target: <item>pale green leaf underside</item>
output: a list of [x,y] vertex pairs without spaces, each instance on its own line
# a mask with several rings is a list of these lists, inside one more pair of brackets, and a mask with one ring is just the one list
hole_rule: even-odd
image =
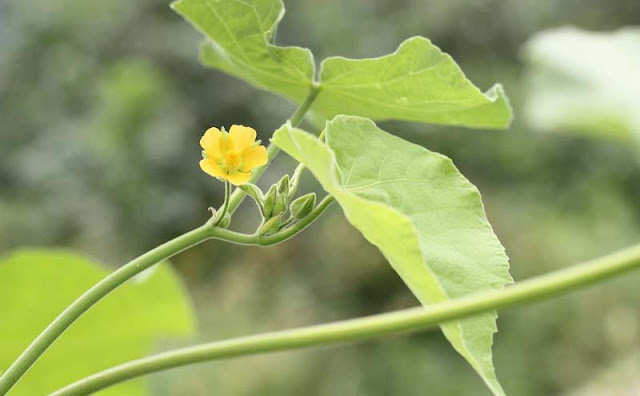
[[542,32],[534,36],[525,46],[526,59],[529,64],[528,69],[529,88],[525,113],[529,122],[535,129],[553,131],[570,131],[626,141],[633,140],[640,142],[640,102],[637,98],[640,91],[640,27],[630,27],[611,32],[592,32],[566,27]]
[[[100,302],[71,326],[35,364],[10,392],[11,396],[44,395],[93,373],[130,360],[143,357],[151,352],[158,337],[185,335],[191,331],[193,319],[187,298],[175,275],[164,264],[135,278],[114,292],[106,299]],[[65,250],[18,250],[0,260],[0,371],[4,370],[51,321],[76,298],[110,272],[83,256]],[[122,395],[133,396],[146,394],[145,380],[133,380],[98,393],[102,395]]]
[[[424,305],[432,304],[483,290],[500,289],[511,280],[508,270],[508,258],[486,219],[480,196],[476,188],[460,174],[448,158],[393,136],[377,128],[372,121],[357,117],[339,116],[326,125],[326,144],[306,132],[286,126],[276,132],[272,142],[306,166],[342,207],[348,220],[372,243],[378,247],[411,290]],[[465,357],[496,395],[503,394],[494,372],[491,349],[493,333],[497,331],[495,312],[443,325],[443,331],[456,350]]]
[[376,120],[395,119],[430,123],[492,128],[506,128],[511,120],[511,111],[502,87],[498,84],[484,94],[468,80],[453,59],[425,38],[415,36],[403,42],[395,53],[378,58],[361,60],[332,57],[323,61],[320,75],[322,90],[311,108],[329,118],[339,114],[358,115]]
[[281,47],[273,45],[273,40],[277,26],[285,12],[281,0],[179,0],[171,4],[173,8],[207,37],[201,48],[201,58],[206,65],[223,71],[259,87],[282,95],[298,103],[302,102],[308,93],[313,79],[314,69],[313,56],[308,49],[297,47]]
[[[415,37],[405,41],[395,53],[380,58],[356,60],[333,56],[323,61],[318,86],[320,90],[312,108],[315,113],[327,118],[340,114],[363,116],[378,120],[389,119],[490,128],[504,128],[510,124],[511,111],[501,86],[497,85],[484,94],[468,80],[455,62],[427,39]],[[201,58],[205,64],[247,81],[256,86],[282,95],[299,104],[303,102],[313,84],[314,62],[310,50],[297,47],[280,47],[272,44],[276,28],[285,11],[281,0],[178,0],[171,6],[207,37],[201,48]]]

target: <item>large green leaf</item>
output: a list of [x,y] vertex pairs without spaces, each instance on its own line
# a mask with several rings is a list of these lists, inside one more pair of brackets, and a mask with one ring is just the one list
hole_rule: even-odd
[[491,128],[503,128],[509,125],[511,118],[511,111],[501,86],[497,85],[484,94],[469,81],[454,60],[424,37],[414,37],[403,42],[395,53],[378,58],[361,60],[336,57],[327,58],[322,63],[320,77],[322,89],[311,109],[329,118],[341,114],[364,116],[375,120],[390,119]]
[[640,91],[640,27],[630,27],[611,32],[591,32],[569,27],[545,31],[536,35],[526,44],[524,53],[528,64],[529,89],[525,111],[529,123],[538,130],[557,131],[568,131],[626,141],[633,140],[640,142],[640,101],[637,96]]
[[[339,116],[326,125],[326,143],[301,130],[285,126],[275,133],[273,142],[297,160],[306,165],[328,192],[336,198],[349,221],[372,243],[378,247],[422,304],[427,305],[485,290],[500,289],[511,280],[508,270],[508,258],[486,219],[480,196],[476,188],[460,174],[448,158],[393,136],[377,128],[372,121],[357,117]],[[491,348],[493,334],[496,330],[496,313],[489,313],[445,324],[441,326],[447,338],[458,352],[465,357],[496,395],[504,394],[494,374]]]
[[[423,37],[414,37],[404,42],[395,53],[379,58],[358,60],[332,56],[323,61],[318,86],[320,90],[312,108],[316,114],[329,118],[339,114],[365,116],[376,120],[390,119],[491,128],[504,128],[510,124],[511,111],[501,86],[496,85],[484,94],[468,80],[453,59]],[[201,58],[205,64],[245,80],[256,86],[285,96],[297,103],[301,103],[309,92],[313,81],[314,61],[310,51],[299,47],[280,47],[273,44],[276,28],[285,12],[281,0],[179,0],[172,4],[173,8],[207,37],[201,48]]]
[[[184,335],[192,330],[192,313],[185,293],[172,271],[164,264],[140,275],[108,296],[72,325],[26,374],[8,395],[13,396],[43,395],[90,374],[129,360],[142,357],[151,352],[158,337]],[[107,269],[78,254],[57,250],[19,250],[0,260],[0,370],[5,369],[40,332],[56,316],[77,297],[109,273]],[[106,390],[100,395],[123,395],[132,396],[145,394],[145,381],[135,379]]]
[[281,0],[179,0],[171,4],[172,8],[190,22],[208,38],[201,47],[201,58],[205,64],[247,81],[258,87],[283,95],[297,102],[303,101],[309,91],[314,73],[314,61],[310,50],[297,47],[281,47],[273,44],[277,26],[284,14],[284,8]]

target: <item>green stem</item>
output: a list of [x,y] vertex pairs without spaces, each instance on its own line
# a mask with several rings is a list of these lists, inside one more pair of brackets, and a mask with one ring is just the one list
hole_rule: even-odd
[[[220,239],[239,244],[258,244],[256,236],[242,234],[220,228],[215,227],[208,221],[205,225],[178,237],[148,252],[128,263],[105,278],[77,299],[54,320],[29,346],[0,377],[0,396],[4,396],[38,359],[69,326],[104,296],[137,274],[157,263],[167,259],[184,250],[208,239]],[[290,122],[294,125],[299,125],[318,93],[320,87],[313,85],[308,96],[303,103],[291,117]],[[226,210],[232,214],[244,198],[244,193],[237,189],[225,201]],[[266,165],[253,171],[251,183],[258,179],[266,169]],[[274,145],[269,145],[267,151],[269,158],[273,158],[278,152],[278,148]]]
[[281,243],[287,240],[301,232],[305,229],[324,213],[331,203],[335,200],[333,196],[327,195],[306,217],[291,226],[271,235],[263,236],[255,234],[246,234],[224,229],[216,229],[216,234],[213,238],[236,244],[245,245],[260,246],[264,247],[271,246]]
[[291,227],[273,235],[262,237],[255,235],[244,234],[214,226],[211,220],[204,225],[161,245],[126,264],[106,277],[78,298],[68,307],[52,322],[45,329],[14,362],[0,378],[0,395],[4,396],[12,387],[61,334],[97,302],[120,285],[146,269],[157,263],[165,260],[180,252],[209,239],[217,239],[232,243],[246,245],[268,246],[280,243],[300,232],[318,218],[334,199],[328,195],[307,217]]
[[[311,88],[307,97],[303,103],[299,106],[289,120],[290,124],[295,127],[299,125],[320,91],[320,86],[314,83]],[[267,165],[254,169],[248,183],[255,183],[266,170],[269,164],[276,157],[279,152],[279,148],[271,143],[267,147],[267,155],[269,159]],[[233,214],[237,208],[242,202],[246,195],[242,190],[236,189],[231,196],[229,204],[229,213]]]
[[265,236],[256,236],[256,244],[260,246],[271,246],[282,242],[299,233],[312,223],[325,211],[334,200],[333,196],[327,195],[307,216],[291,226],[271,235]]
[[313,83],[310,89],[309,93],[303,102],[289,119],[290,124],[295,127],[301,123],[312,104],[315,100],[317,96],[320,91],[320,85],[316,83]]
[[257,238],[253,235],[248,235],[212,226],[211,222],[208,223],[159,246],[126,264],[103,279],[78,298],[55,319],[42,332],[0,377],[0,395],[5,395],[11,388],[62,333],[91,307],[106,295],[125,282],[146,269],[208,239],[217,239],[238,244],[257,245]]
[[264,334],[205,344],[163,353],[136,360],[105,370],[71,384],[55,392],[49,396],[75,396],[86,395],[123,381],[154,372],[198,362],[267,352],[364,339],[395,333],[421,330],[434,327],[440,323],[498,309],[537,301],[606,279],[640,267],[640,244],[632,247],[582,264],[518,283],[501,291],[487,292],[441,303],[425,308],[416,308],[327,324]]
[[229,181],[225,181],[225,198],[222,209],[218,213],[214,226],[217,226],[223,221],[224,217],[228,211],[229,205],[230,195],[231,185]]
[[211,226],[205,225],[182,235],[150,251],[137,258],[115,271],[95,285],[76,300],[57,317],[29,346],[4,373],[0,379],[0,395],[4,395],[61,334],[77,319],[94,304],[111,291],[129,279],[154,264],[170,257],[213,236]]

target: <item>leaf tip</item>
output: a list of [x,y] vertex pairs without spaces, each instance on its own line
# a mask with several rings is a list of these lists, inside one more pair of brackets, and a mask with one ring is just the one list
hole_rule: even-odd
[[170,8],[176,12],[180,13],[179,10],[180,7],[184,0],[173,0],[169,5]]

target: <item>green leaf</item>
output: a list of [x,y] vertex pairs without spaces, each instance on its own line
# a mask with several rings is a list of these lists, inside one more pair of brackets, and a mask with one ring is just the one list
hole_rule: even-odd
[[245,80],[256,86],[282,95],[299,103],[303,101],[310,89],[314,72],[313,54],[307,49],[296,47],[281,47],[273,44],[277,26],[284,14],[284,8],[281,0],[179,0],[170,5],[208,38],[201,47],[201,59],[206,65]]
[[269,219],[272,217],[278,194],[277,193],[276,185],[274,183],[269,189],[265,195],[262,208],[262,214],[265,219]]
[[[152,351],[156,340],[160,337],[187,335],[191,330],[193,319],[187,297],[178,280],[168,266],[161,265],[139,275],[100,302],[71,326],[26,374],[10,392],[11,396],[27,396],[47,394],[67,384],[100,370],[146,355]],[[4,257],[0,262],[0,371],[6,368],[49,323],[76,298],[110,272],[82,255],[60,250],[20,250]],[[135,379],[105,390],[99,395],[123,395],[132,396],[146,394],[145,381]]]
[[[357,117],[339,116],[326,125],[326,143],[303,131],[286,125],[275,133],[273,142],[309,169],[319,181],[325,190],[336,198],[349,221],[372,243],[378,247],[421,303],[427,305],[486,290],[502,289],[504,285],[512,281],[508,271],[508,259],[502,246],[493,232],[486,218],[479,193],[475,187],[461,175],[448,158],[393,136],[377,128],[372,121]],[[444,333],[453,346],[477,371],[496,396],[504,394],[494,373],[491,350],[493,333],[497,331],[495,312],[441,325]]]
[[420,37],[414,37],[403,42],[395,53],[378,58],[357,60],[340,57],[327,58],[322,63],[320,75],[321,90],[312,107],[313,110],[328,118],[341,114],[364,116],[375,120],[392,119],[487,128],[503,128],[508,126],[511,120],[511,110],[500,84],[483,93],[469,81],[459,67],[448,54],[444,53],[427,39]]
[[254,184],[250,183],[246,183],[238,186],[238,188],[253,199],[258,205],[258,206],[262,207],[263,199],[264,201],[264,196],[262,192],[259,187]]
[[[331,56],[323,61],[318,86],[320,91],[312,107],[314,113],[329,118],[341,114],[365,116],[376,120],[390,119],[491,128],[504,128],[510,124],[511,111],[501,86],[496,85],[484,94],[468,80],[455,62],[427,39],[420,37],[414,37],[403,42],[395,53],[378,58],[357,60]],[[313,56],[307,48],[275,46],[273,42],[277,26],[285,13],[281,0],[179,0],[172,4],[173,8],[207,37],[201,48],[201,58],[205,64],[247,81],[256,86],[282,95],[299,104],[303,102],[313,84],[314,68]]]
[[544,131],[567,131],[618,140],[640,142],[640,102],[637,97],[640,90],[640,28],[634,27],[611,32],[590,32],[572,28],[554,29],[537,34],[526,44],[524,53],[528,66],[529,86],[525,112],[528,121],[533,128]]

